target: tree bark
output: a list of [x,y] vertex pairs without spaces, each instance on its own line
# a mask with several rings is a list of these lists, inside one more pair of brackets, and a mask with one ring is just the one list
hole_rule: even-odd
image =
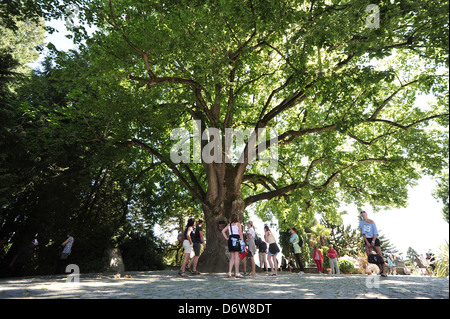
[[239,222],[242,222],[245,205],[241,192],[241,183],[242,177],[237,173],[237,169],[231,164],[213,164],[210,173],[214,175],[209,178],[207,197],[208,206],[203,205],[203,209],[206,227],[206,237],[207,241],[206,248],[200,257],[197,267],[199,271],[208,272],[228,272],[229,259],[228,250],[228,243],[221,233],[223,228],[227,226],[233,213],[238,215]]

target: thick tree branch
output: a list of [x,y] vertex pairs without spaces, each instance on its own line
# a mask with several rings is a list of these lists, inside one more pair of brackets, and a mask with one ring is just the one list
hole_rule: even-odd
[[173,83],[187,85],[192,87],[194,91],[195,96],[200,104],[201,108],[206,115],[209,121],[213,127],[217,127],[216,121],[207,104],[203,97],[202,92],[204,89],[201,84],[193,80],[183,78],[175,77],[157,77],[148,79],[148,78],[137,77],[130,74],[128,74],[128,78],[132,80],[138,81],[146,84],[150,88],[157,85]]
[[286,131],[286,132],[278,136],[278,140],[280,144],[287,144],[291,143],[295,139],[301,136],[302,136],[315,133],[321,133],[329,131],[336,129],[336,125],[335,124],[331,124],[326,126],[314,128],[305,129],[297,131],[293,130]]
[[259,184],[263,185],[266,189],[270,190],[272,189],[268,186],[271,185],[274,189],[278,189],[278,187],[271,178],[268,177],[263,175],[253,174],[249,174],[244,176],[242,182],[250,181],[255,184]]
[[414,80],[414,81],[409,82],[402,85],[394,92],[387,98],[383,101],[383,102],[375,111],[372,115],[369,120],[371,120],[375,119],[384,108],[395,96],[397,94],[406,87],[414,83],[418,82],[418,80]]
[[356,162],[352,163],[330,175],[330,176],[323,184],[315,186],[310,184],[308,180],[312,169],[313,165],[323,160],[324,159],[319,159],[311,163],[307,173],[303,182],[297,183],[293,183],[284,187],[281,187],[275,190],[270,191],[254,195],[248,197],[244,200],[246,207],[256,202],[263,200],[269,200],[281,196],[297,189],[310,186],[316,191],[324,190],[329,187],[334,180],[341,174],[350,169],[354,167],[365,163],[376,162],[389,162],[389,160],[383,157],[384,158],[373,158],[363,159]]
[[449,113],[443,113],[445,114],[441,114],[435,115],[418,120],[408,125],[403,125],[389,120],[383,119],[368,119],[367,122],[380,122],[388,124],[392,126],[394,126],[407,131],[413,127],[419,124],[433,119],[438,118],[449,116]]

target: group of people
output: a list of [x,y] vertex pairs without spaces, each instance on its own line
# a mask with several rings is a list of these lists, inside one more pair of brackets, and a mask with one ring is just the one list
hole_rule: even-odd
[[259,237],[257,241],[255,229],[252,221],[248,221],[244,239],[244,232],[236,214],[232,214],[230,223],[222,230],[223,237],[227,240],[228,246],[228,250],[230,254],[228,277],[231,278],[233,267],[235,272],[235,278],[242,278],[243,276],[239,271],[240,255],[244,252],[244,269],[246,269],[246,258],[250,259],[252,271],[251,270],[250,275],[256,274],[254,257],[258,248],[259,251],[260,265],[262,269],[264,264],[267,268],[266,257],[271,270],[269,275],[276,276],[278,267],[277,255],[280,251],[275,238],[267,225],[264,226],[264,242]]
[[[202,227],[203,225],[203,221],[204,220],[200,219],[197,224],[195,218],[188,219],[186,228],[183,233],[182,243],[185,253],[179,274],[184,277],[186,276],[186,270],[194,274],[201,274],[197,269],[197,265],[201,250],[201,246],[206,247],[206,241],[203,235]],[[187,262],[189,259],[193,249],[195,255],[188,264]]]
[[[338,256],[337,252],[332,244],[330,244],[326,253],[328,258],[332,274],[340,274],[340,272],[338,264]],[[323,262],[324,258],[322,254],[322,252],[319,246],[315,246],[314,249],[312,257],[316,265],[319,272],[319,273],[323,273]]]
[[[255,228],[252,221],[247,222],[247,228],[244,232],[237,214],[232,214],[230,223],[225,226],[222,231],[223,236],[227,242],[230,257],[227,276],[231,279],[233,268],[235,278],[242,278],[243,276],[239,271],[240,258],[244,259],[244,270],[246,270],[247,257],[251,263],[251,270],[250,275],[256,274],[254,257],[258,248],[259,252],[260,268],[267,269],[266,257],[271,270],[269,276],[276,276],[278,267],[277,255],[280,251],[275,238],[268,226],[264,225],[264,241],[256,236]],[[200,274],[197,269],[197,264],[200,254],[201,246],[206,247],[206,242],[202,230],[203,221],[201,218],[196,225],[195,218],[190,218],[184,231],[182,241],[185,254],[179,273],[182,276],[186,276],[185,271],[187,270],[195,274]],[[360,214],[362,218],[359,226],[365,245],[365,250],[368,257],[374,252],[382,258],[381,245],[378,235],[378,231],[375,222],[368,218],[366,211],[361,211]],[[304,267],[301,258],[301,240],[297,233],[296,228],[290,228],[290,242],[292,245],[292,251],[300,270],[299,274],[304,274]],[[332,244],[327,251],[332,274],[340,274],[338,263],[338,255]],[[316,264],[319,273],[323,273],[323,257],[322,252],[317,245],[313,252],[312,258]],[[385,264],[384,262],[380,265],[381,271],[380,276],[386,277]],[[286,267],[292,271],[294,264],[291,257],[288,263],[286,263]],[[195,257],[187,264],[193,248]]]
[[[337,253],[332,244],[330,244],[327,251],[327,255],[332,273],[333,274],[340,274],[338,263],[338,257]],[[323,273],[323,262],[324,258],[322,252],[319,247],[320,246],[315,246],[312,257],[318,269],[319,273]],[[291,256],[287,261],[283,255],[282,258],[280,270],[287,269],[291,272],[295,267],[294,261]],[[296,252],[294,251],[294,255],[300,267],[299,275],[304,273],[304,268],[300,258],[300,252]]]
[[[37,239],[33,239],[27,244],[18,250],[18,251],[8,263],[3,271],[9,276],[14,276],[14,277],[22,275],[25,267],[31,260],[36,252],[39,244]],[[61,243],[60,247],[60,251],[58,255],[57,263],[55,273],[59,274],[64,272],[63,271],[68,258],[71,253],[72,247],[74,241],[73,232],[67,232],[67,239]],[[7,238],[4,236],[0,242],[0,247],[1,261],[2,265],[6,259],[6,252]]]

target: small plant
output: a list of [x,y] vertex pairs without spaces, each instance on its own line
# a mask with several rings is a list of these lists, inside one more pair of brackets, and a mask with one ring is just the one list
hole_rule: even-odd
[[449,275],[449,244],[447,241],[441,245],[440,248],[440,252],[436,262],[436,267],[434,271],[434,274],[439,277],[448,277]]
[[340,272],[347,274],[349,274],[353,273],[356,269],[355,265],[351,262],[351,261],[343,259],[345,260],[339,260],[338,264],[339,266]]

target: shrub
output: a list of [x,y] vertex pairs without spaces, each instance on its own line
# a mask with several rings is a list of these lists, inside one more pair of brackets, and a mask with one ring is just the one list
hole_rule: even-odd
[[440,277],[448,277],[449,275],[449,244],[450,243],[446,242],[445,243],[441,245],[439,255],[436,261],[436,267],[433,273]]
[[355,272],[356,268],[354,264],[351,261],[343,259],[340,259],[338,263],[340,271],[340,272],[349,274]]
[[118,246],[122,252],[122,256],[126,271],[144,271],[165,269],[164,268],[162,249],[152,231],[148,231],[146,234],[136,233],[132,233],[127,236],[120,242]]
[[321,250],[323,258],[323,267],[324,269],[329,268],[330,268],[329,258],[327,257],[327,253],[328,247],[324,246],[320,248],[322,249]]

